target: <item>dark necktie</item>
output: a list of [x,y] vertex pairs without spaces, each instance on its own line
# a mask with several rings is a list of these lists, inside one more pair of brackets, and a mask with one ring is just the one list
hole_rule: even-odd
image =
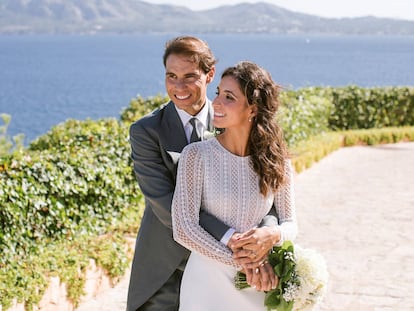
[[198,119],[196,118],[191,118],[190,121],[189,121],[193,128],[190,138],[190,143],[200,141],[200,136],[198,132],[197,125]]

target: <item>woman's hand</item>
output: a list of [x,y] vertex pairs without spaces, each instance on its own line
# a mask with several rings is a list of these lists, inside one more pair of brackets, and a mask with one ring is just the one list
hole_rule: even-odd
[[244,233],[240,234],[238,233],[233,235],[228,244],[228,245],[233,252],[233,258],[237,264],[247,269],[254,269],[259,267],[267,258],[269,252],[275,243],[276,244],[280,239],[280,230],[276,227],[261,227],[259,228],[254,228]]

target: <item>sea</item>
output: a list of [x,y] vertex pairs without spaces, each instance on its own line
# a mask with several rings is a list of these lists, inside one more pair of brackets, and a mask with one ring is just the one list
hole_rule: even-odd
[[[6,134],[11,137],[18,134],[24,134],[25,145],[49,131],[52,127],[69,119],[98,119],[108,117],[119,117],[122,110],[137,96],[148,97],[158,95],[165,95],[162,56],[166,41],[180,34],[165,34],[117,35],[0,35],[0,114],[5,113],[12,117]],[[213,99],[220,73],[226,68],[242,60],[254,61],[268,70],[275,81],[287,88],[295,89],[312,86],[338,86],[357,85],[363,87],[414,86],[414,36],[345,36],[242,34],[194,34],[207,41],[218,60],[216,77],[210,86],[208,96]]]

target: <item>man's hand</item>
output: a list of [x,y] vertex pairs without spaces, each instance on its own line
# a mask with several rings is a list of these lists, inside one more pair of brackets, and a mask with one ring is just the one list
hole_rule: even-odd
[[270,264],[266,261],[265,263],[261,264],[258,268],[252,269],[245,269],[244,272],[246,275],[246,280],[249,285],[254,288],[258,291],[269,291],[276,288],[278,284],[278,278],[275,274],[273,269]]

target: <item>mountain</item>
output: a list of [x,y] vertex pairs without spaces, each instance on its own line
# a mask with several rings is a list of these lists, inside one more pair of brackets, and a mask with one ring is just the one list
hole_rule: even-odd
[[251,33],[298,34],[337,34],[398,35],[414,35],[414,21],[370,17],[334,19],[299,13],[287,10],[277,6],[265,3],[244,3],[236,5],[224,5],[218,8],[202,11],[193,11],[181,6],[151,4],[143,1],[131,0],[2,0],[0,4],[0,34],[31,33],[93,34],[99,33]]

